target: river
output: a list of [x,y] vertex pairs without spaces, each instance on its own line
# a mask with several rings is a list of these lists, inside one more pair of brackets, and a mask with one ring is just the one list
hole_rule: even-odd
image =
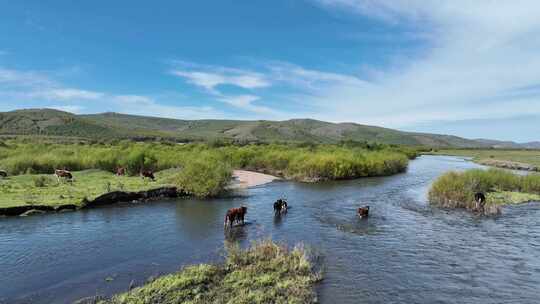
[[[482,167],[460,158],[440,156],[423,156],[411,162],[407,172],[394,176],[312,184],[289,182],[276,182],[247,190],[229,198],[206,200],[193,199],[118,206],[55,215],[0,219],[0,303],[70,303],[74,300],[98,294],[110,295],[127,289],[131,281],[141,285],[148,277],[172,272],[187,264],[222,261],[224,239],[238,240],[245,245],[255,239],[270,238],[293,245],[301,241],[322,257],[325,278],[317,287],[320,303],[539,303],[540,296],[540,204],[533,203],[503,208],[503,216],[495,218],[480,218],[461,210],[444,210],[430,207],[427,202],[427,191],[435,178],[448,170],[461,170]],[[248,205],[247,224],[225,235],[223,228],[223,217],[227,209],[242,204]],[[288,214],[279,219],[273,216],[272,203],[279,197],[286,197],[291,207]],[[360,221],[354,210],[361,205],[370,205],[370,218]]]

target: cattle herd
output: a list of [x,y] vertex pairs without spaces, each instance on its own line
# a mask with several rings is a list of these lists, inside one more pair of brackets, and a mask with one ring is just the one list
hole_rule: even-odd
[[[247,207],[243,206],[237,208],[232,208],[227,211],[224,223],[225,227],[229,226],[231,227],[235,224],[244,224],[245,215],[247,214]],[[286,200],[281,198],[274,202],[273,207],[275,215],[280,215],[286,213],[288,209],[288,205]],[[479,192],[474,194],[475,208],[476,211],[483,211],[486,203],[486,198],[483,192]],[[73,176],[71,172],[65,168],[63,169],[55,169],[54,175],[56,176],[59,181],[62,179],[70,182],[73,181]],[[369,215],[370,206],[358,207],[356,214],[361,218],[367,218]],[[147,178],[155,182],[154,172],[151,170],[144,170],[140,169],[140,175],[143,179]],[[122,167],[116,167],[116,176],[122,176],[126,175],[126,168]],[[8,175],[5,170],[0,170],[0,178],[6,178]]]
[[[69,181],[69,182],[73,181],[73,176],[71,172],[65,168],[63,169],[55,169],[54,174],[60,182],[60,180],[62,180]],[[155,176],[153,171],[151,170],[144,170],[140,169],[140,175],[143,179],[147,178],[153,181],[155,181]],[[115,174],[118,176],[125,176],[126,174],[126,168],[122,167],[117,167],[116,170]],[[7,177],[7,172],[2,170],[0,170],[0,177]]]
[[[235,224],[239,224],[243,225],[244,223],[245,216],[247,213],[247,207],[241,205],[241,207],[229,209],[226,213],[224,221],[224,225],[227,229],[227,227],[231,227]],[[288,212],[288,204],[286,200],[280,198],[274,202],[273,207],[275,216],[279,216]],[[366,207],[361,207],[357,209],[357,215],[361,218],[367,218],[369,214],[369,206],[364,206]]]

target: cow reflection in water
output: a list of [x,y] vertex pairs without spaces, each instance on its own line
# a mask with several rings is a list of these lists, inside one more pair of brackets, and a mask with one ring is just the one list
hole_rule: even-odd
[[239,241],[243,241],[248,239],[248,229],[245,229],[247,228],[242,226],[238,226],[233,228],[224,230],[224,234],[225,242],[228,242],[235,243]]

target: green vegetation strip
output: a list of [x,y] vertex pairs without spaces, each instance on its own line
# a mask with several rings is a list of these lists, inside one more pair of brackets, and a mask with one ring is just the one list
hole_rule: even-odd
[[512,150],[490,149],[446,149],[444,150],[437,150],[428,154],[460,156],[468,157],[472,157],[475,162],[485,165],[510,169],[533,171],[540,171],[540,150]]
[[77,172],[73,172],[74,178],[73,182],[68,182],[63,180],[59,180],[52,175],[38,174],[29,174],[14,176],[4,179],[0,179],[0,208],[14,207],[18,206],[33,205],[58,206],[68,204],[74,204],[82,208],[83,201],[90,201],[103,194],[115,191],[133,192],[144,191],[170,186],[175,175],[178,174],[178,170],[172,169],[157,172],[155,182],[136,176],[117,176],[109,172],[98,170],[86,170]]
[[479,192],[488,193],[486,201],[486,205],[495,205],[514,204],[533,201],[540,201],[540,175],[536,174],[532,174],[521,176],[504,170],[498,169],[480,170],[482,169],[473,169],[463,172],[449,172],[439,177],[433,184],[429,192],[429,199],[432,204],[449,208],[465,208],[471,210],[475,207],[474,197],[475,193]]
[[[369,176],[379,176],[395,174],[406,170],[409,158],[416,157],[416,149],[394,146],[349,142],[338,145],[286,144],[253,145],[207,144],[138,143],[126,141],[103,144],[71,143],[58,144],[36,138],[31,141],[27,138],[6,140],[0,146],[0,170],[6,170],[10,177],[0,181],[0,207],[34,204],[47,205],[78,204],[85,198],[89,200],[101,194],[113,191],[139,191],[166,186],[174,186],[188,194],[203,197],[220,195],[230,180],[232,168],[244,169],[277,175],[289,179],[305,181],[348,179]],[[64,168],[73,171],[75,179],[73,183],[57,182],[52,174],[56,168]],[[159,171],[156,182],[144,181],[137,176],[141,168]],[[129,177],[117,177],[112,174],[118,166],[126,167]]]
[[159,303],[163,304],[184,303],[202,304],[211,303],[316,303],[316,295],[314,288],[314,284],[321,279],[321,274],[315,272],[303,247],[298,246],[292,250],[269,241],[254,244],[246,250],[242,250],[235,246],[228,247],[228,255],[224,265],[210,265],[204,264],[187,267],[177,273],[161,277],[143,286],[101,302],[101,304],[144,304]]

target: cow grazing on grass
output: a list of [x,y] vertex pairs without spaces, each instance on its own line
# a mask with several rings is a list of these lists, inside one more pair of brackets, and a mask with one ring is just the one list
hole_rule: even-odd
[[70,171],[69,171],[65,169],[55,169],[55,173],[54,174],[57,178],[59,182],[61,178],[67,181],[73,181],[73,176]]
[[367,218],[369,215],[369,211],[370,207],[368,206],[364,206],[366,207],[361,207],[357,209],[357,213],[360,218]]
[[140,171],[140,175],[144,180],[144,178],[148,178],[152,180],[153,181],[155,181],[155,177],[153,171],[149,170],[142,170]]
[[275,214],[278,215],[276,214],[286,213],[287,211],[288,206],[286,201],[285,200],[280,198],[276,202],[275,201],[273,206]]
[[8,175],[6,171],[2,170],[0,170],[0,178],[6,178]]
[[232,208],[228,210],[225,216],[224,225],[225,227],[229,226],[232,227],[234,223],[240,223],[244,226],[244,221],[245,215],[247,212],[247,207],[243,206],[242,207],[236,208]]
[[117,167],[116,170],[116,175],[119,176],[124,176],[126,173],[126,169],[123,167]]

